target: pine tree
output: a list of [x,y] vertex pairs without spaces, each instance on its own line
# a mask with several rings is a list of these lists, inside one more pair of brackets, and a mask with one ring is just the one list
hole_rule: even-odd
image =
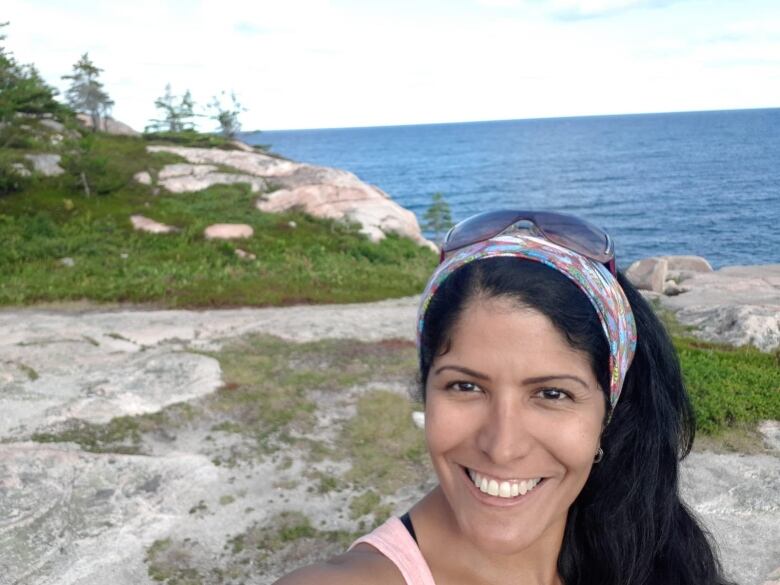
[[441,243],[442,240],[447,231],[453,225],[450,208],[442,193],[438,192],[433,194],[432,199],[432,203],[426,211],[423,218],[425,220],[424,229],[433,233],[434,239],[437,243]]
[[223,90],[219,98],[215,95],[208,107],[211,112],[210,118],[216,121],[220,126],[219,130],[225,138],[233,138],[240,129],[241,125],[239,119],[239,115],[247,110],[238,102],[235,92],[231,92],[230,97],[232,102],[230,106],[223,105],[223,99],[226,95]]
[[63,79],[71,80],[71,84],[65,94],[67,102],[74,110],[86,113],[91,117],[93,132],[101,128],[101,120],[105,120],[114,103],[103,89],[103,85],[98,79],[103,70],[95,66],[89,58],[88,53],[84,53],[77,63],[73,65],[73,71],[71,75],[62,76]]
[[146,127],[146,131],[156,131],[179,132],[193,130],[195,126],[194,119],[196,116],[194,109],[195,103],[189,90],[180,98],[172,93],[171,85],[167,84],[165,88],[165,94],[155,100],[154,106],[163,113],[161,119],[152,119],[150,124]]

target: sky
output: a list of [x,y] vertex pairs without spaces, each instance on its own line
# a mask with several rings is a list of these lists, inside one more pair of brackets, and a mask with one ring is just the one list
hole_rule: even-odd
[[[92,0],[2,0],[0,22],[9,21],[5,46],[22,63],[35,63],[45,80],[62,91],[68,86],[62,78],[85,51],[102,72],[101,81],[115,104],[112,116],[141,131],[158,114],[153,104],[170,82],[175,95],[190,90],[201,111],[217,94],[234,92],[246,110],[241,117],[243,130],[266,130],[371,126],[653,112],[780,107],[780,0],[251,0],[146,0],[99,2]],[[215,123],[203,117],[200,130],[213,130]]]

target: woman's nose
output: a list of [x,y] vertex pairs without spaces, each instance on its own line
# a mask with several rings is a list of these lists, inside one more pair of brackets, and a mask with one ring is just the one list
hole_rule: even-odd
[[482,423],[477,438],[477,445],[489,458],[493,463],[502,464],[511,462],[526,455],[530,450],[534,441],[532,429],[533,421],[527,408],[512,401],[495,401],[488,410],[489,414]]

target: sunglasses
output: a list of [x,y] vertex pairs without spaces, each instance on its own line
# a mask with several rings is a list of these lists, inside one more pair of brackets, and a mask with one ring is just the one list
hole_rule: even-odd
[[568,214],[540,211],[522,211],[505,209],[480,213],[460,222],[450,229],[445,238],[441,247],[441,262],[453,251],[492,238],[501,234],[523,231],[540,237],[605,265],[616,276],[616,265],[613,241],[605,231],[582,219]]

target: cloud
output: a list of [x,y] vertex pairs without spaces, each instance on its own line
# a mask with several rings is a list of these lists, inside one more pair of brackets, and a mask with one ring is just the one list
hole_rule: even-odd
[[539,0],[476,0],[477,5],[498,8],[519,8],[524,6],[528,7],[532,6],[548,10],[549,14],[560,20],[580,20],[611,16],[617,14],[637,9],[656,8],[664,7],[685,0],[553,0],[546,2]]

